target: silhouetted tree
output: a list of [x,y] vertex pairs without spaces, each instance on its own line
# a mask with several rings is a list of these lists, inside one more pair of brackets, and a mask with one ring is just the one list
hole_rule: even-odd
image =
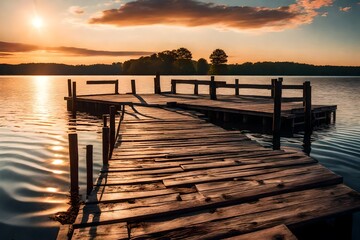
[[206,59],[202,58],[200,58],[197,62],[197,74],[204,75],[206,75],[208,73],[209,69],[209,65]]
[[210,58],[212,64],[214,65],[218,65],[225,64],[227,61],[228,56],[226,54],[224,50],[220,49],[217,49],[213,51],[209,58]]
[[227,72],[227,66],[226,64],[228,56],[226,54],[224,50],[220,49],[217,49],[213,51],[209,58],[210,58],[212,64],[210,68],[210,74],[226,74]]
[[192,53],[187,49],[182,47],[180,48],[175,51],[176,53],[176,59],[181,60],[179,59],[187,60],[191,60],[192,58]]

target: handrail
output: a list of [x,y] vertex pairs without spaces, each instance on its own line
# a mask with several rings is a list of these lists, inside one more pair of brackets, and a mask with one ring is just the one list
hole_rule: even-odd
[[120,81],[117,80],[89,80],[85,83],[88,84],[96,85],[105,84],[112,84],[116,85],[114,86],[114,90],[115,94],[119,94],[119,86],[118,82]]

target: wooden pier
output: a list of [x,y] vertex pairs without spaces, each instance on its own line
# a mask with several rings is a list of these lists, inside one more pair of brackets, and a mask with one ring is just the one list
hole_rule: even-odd
[[[86,202],[81,208],[68,236],[67,226],[61,229],[57,239],[256,239],[319,239],[319,236],[330,236],[325,239],[351,239],[351,213],[360,210],[360,194],[342,184],[342,178],[321,165],[314,159],[301,152],[291,149],[272,150],[261,146],[236,130],[226,130],[205,120],[210,114],[206,111],[225,111],[230,114],[234,111],[245,111],[273,117],[274,110],[266,110],[265,105],[270,103],[253,102],[251,98],[247,104],[238,99],[234,102],[232,97],[217,96],[217,101],[230,104],[216,106],[216,102],[201,95],[191,96],[172,93],[152,95],[109,95],[77,97],[77,108],[83,99],[83,110],[104,112],[108,105],[116,104],[120,116],[118,132],[114,128],[114,117],[109,121],[112,126],[109,133],[106,115],[104,119],[105,140],[103,147],[106,153],[103,160],[104,164],[98,179],[88,197]],[[314,226],[321,225],[331,226],[331,230],[312,232]],[[282,107],[281,118],[287,117],[287,107]],[[108,143],[112,141],[111,132],[117,132],[113,146]],[[204,112],[201,106],[209,108]],[[312,111],[316,111],[317,107],[312,106]]]

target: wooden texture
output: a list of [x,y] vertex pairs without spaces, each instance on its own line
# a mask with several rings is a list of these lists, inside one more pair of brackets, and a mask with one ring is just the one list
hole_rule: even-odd
[[274,227],[262,230],[257,231],[255,232],[227,238],[224,240],[297,240],[297,239],[285,225],[280,225]]
[[73,239],[266,239],[272,239],[280,235],[285,239],[296,239],[285,226],[296,227],[329,217],[333,217],[360,209],[360,195],[342,184],[342,178],[319,164],[315,159],[293,149],[272,150],[261,146],[237,131],[228,131],[207,122],[201,118],[201,113],[173,108],[126,106],[118,140],[108,167],[102,169],[94,188],[87,201],[81,208],[74,224]]

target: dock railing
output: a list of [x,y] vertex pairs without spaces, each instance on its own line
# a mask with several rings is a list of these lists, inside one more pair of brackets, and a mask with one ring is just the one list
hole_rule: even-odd
[[117,80],[89,80],[85,83],[87,84],[98,85],[110,84],[114,84],[114,94],[119,94],[119,81]]

